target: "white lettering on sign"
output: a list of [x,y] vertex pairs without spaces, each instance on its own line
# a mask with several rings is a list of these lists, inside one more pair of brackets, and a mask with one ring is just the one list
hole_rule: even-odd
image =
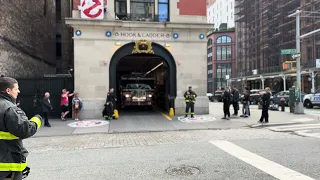
[[81,0],[79,5],[78,8],[81,12],[80,16],[84,19],[103,19],[104,17],[104,0]]
[[149,39],[171,39],[172,35],[170,32],[114,32],[114,36],[116,37],[129,38],[137,38],[142,39],[140,38]]

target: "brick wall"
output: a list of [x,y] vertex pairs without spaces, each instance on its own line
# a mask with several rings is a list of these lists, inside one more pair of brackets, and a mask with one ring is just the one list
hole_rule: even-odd
[[206,0],[180,0],[177,5],[177,6],[179,9],[179,14],[182,15],[189,15],[202,16],[206,16]]
[[[73,0],[73,8],[74,10],[78,10],[78,6],[80,5],[80,0]],[[107,5],[107,1],[109,0],[104,0],[104,5]]]
[[46,73],[51,73],[55,72],[55,13],[55,0],[16,0],[12,1],[4,0],[0,0],[0,48],[0,73],[9,76],[22,77],[42,75]]

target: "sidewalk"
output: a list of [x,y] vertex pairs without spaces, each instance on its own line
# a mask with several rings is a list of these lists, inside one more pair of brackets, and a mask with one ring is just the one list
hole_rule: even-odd
[[[291,124],[300,123],[315,123],[319,122],[320,123],[319,117],[317,116],[306,114],[296,114],[290,113],[288,108],[287,107],[285,112],[279,111],[270,111],[269,109],[269,122],[268,124],[264,124],[264,126],[279,125]],[[262,125],[257,121],[260,119],[261,113],[261,109],[258,109],[258,106],[252,105],[251,104],[250,109],[251,116],[247,118],[242,118],[240,117],[235,119],[233,118],[230,120],[234,121],[238,121],[243,122],[252,127],[257,127]],[[223,117],[223,113],[222,109],[223,103],[210,102],[209,109],[211,115]],[[239,115],[243,114],[242,113],[242,104],[238,104],[240,105]],[[233,108],[231,105],[230,110],[231,114],[233,114]]]
[[[34,137],[49,136],[58,136],[75,135],[93,133],[113,133],[148,132],[174,131],[195,130],[207,130],[230,129],[240,128],[257,127],[261,126],[261,123],[256,122],[260,119],[261,111],[253,107],[251,109],[251,116],[247,118],[233,117],[229,120],[222,120],[223,114],[222,103],[210,103],[210,114],[204,115],[195,115],[195,119],[180,117],[174,117],[170,121],[158,113],[154,113],[134,115],[120,115],[118,120],[105,121],[101,119],[94,119],[79,121],[70,120],[66,121],[62,121],[59,119],[49,120],[52,126],[51,128],[41,127]],[[320,123],[317,117],[310,115],[297,115],[286,112],[274,111],[269,111],[269,124],[263,124],[263,126],[284,125],[302,123]],[[230,110],[233,115],[233,109],[231,106]]]

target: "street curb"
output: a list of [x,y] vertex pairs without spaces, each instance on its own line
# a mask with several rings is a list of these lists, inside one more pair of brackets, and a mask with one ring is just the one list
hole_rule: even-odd
[[265,127],[271,127],[275,126],[288,125],[297,124],[301,124],[301,122],[288,122],[284,123],[263,123],[259,124],[247,125],[252,128]]
[[[120,132],[116,131],[102,132],[94,132],[80,133],[76,134],[70,133],[72,134],[65,134],[51,135],[47,135],[33,136],[29,138],[35,138],[52,137],[70,136],[88,135],[89,134],[114,134],[137,133],[148,133],[165,132],[172,132],[189,131],[195,131],[212,130],[229,130],[233,128],[199,128],[197,129],[186,129],[168,130],[150,130],[132,131],[128,131]],[[242,126],[241,128],[243,128]]]

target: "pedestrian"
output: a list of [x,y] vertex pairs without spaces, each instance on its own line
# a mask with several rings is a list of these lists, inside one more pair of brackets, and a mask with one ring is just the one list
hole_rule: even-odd
[[238,89],[234,86],[232,88],[232,103],[234,111],[234,115],[233,113],[234,116],[238,116],[239,104],[239,99],[240,97]]
[[189,86],[189,88],[184,94],[186,104],[185,117],[186,118],[187,118],[189,113],[189,108],[191,112],[190,111],[191,118],[194,118],[194,105],[196,101],[197,94],[193,91],[191,86]]
[[49,122],[48,117],[49,112],[53,110],[53,108],[51,104],[50,97],[50,93],[48,92],[47,91],[44,95],[44,97],[42,101],[42,108],[44,120],[45,122],[44,121],[44,126],[48,127],[52,127],[51,126]]
[[243,115],[240,116],[242,117],[246,117],[250,116],[249,108],[250,92],[248,87],[245,87],[244,94],[242,102],[243,106],[242,111]]
[[79,115],[81,110],[83,106],[83,103],[79,96],[79,93],[74,93],[74,98],[72,99],[73,111],[74,116],[74,120],[77,121],[79,120]]
[[103,116],[104,116],[106,120],[116,119],[114,112],[115,107],[117,99],[116,98],[114,94],[114,88],[111,88],[108,93],[107,96],[104,110],[103,111]]
[[270,99],[271,95],[270,88],[268,87],[265,88],[265,92],[262,96],[261,105],[262,103],[262,112],[260,120],[258,122],[262,123],[264,121],[266,123],[268,123],[269,118],[268,111],[270,104]]
[[70,95],[69,91],[68,91],[65,89],[62,90],[60,105],[62,109],[61,116],[61,120],[66,120],[65,118],[69,112],[69,97],[73,96],[74,93],[71,93]]
[[0,151],[0,179],[22,180],[22,176],[28,176],[30,168],[27,165],[27,159],[28,152],[23,145],[22,140],[30,137],[34,135],[41,126],[42,117],[40,115],[36,115],[29,120],[24,111],[16,106],[16,101],[17,97],[20,92],[17,80],[9,77],[0,77],[0,142],[1,146]]
[[221,119],[225,119],[229,120],[230,118],[230,112],[231,96],[230,89],[227,87],[226,87],[224,92],[223,95],[222,100],[223,98],[223,105],[224,117]]

